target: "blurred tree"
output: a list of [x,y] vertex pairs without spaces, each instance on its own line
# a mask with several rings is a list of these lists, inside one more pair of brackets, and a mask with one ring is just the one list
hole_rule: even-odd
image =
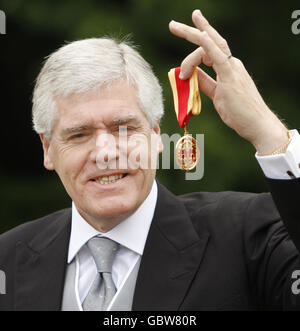
[[[7,35],[0,35],[0,50],[1,68],[0,83],[1,89],[2,129],[0,133],[2,144],[2,155],[0,167],[1,189],[0,193],[1,203],[0,213],[1,217],[0,233],[24,221],[38,217],[60,208],[70,206],[70,201],[57,177],[43,169],[41,148],[39,139],[31,129],[31,95],[35,80],[45,57],[67,41],[106,35],[120,37],[130,34],[132,39],[139,47],[142,54],[152,65],[164,89],[165,106],[166,114],[162,121],[162,132],[170,134],[176,132],[181,133],[174,114],[172,97],[167,76],[168,70],[172,67],[179,66],[184,57],[196,47],[171,35],[168,30],[168,24],[171,19],[191,24],[191,13],[194,8],[199,8],[220,33],[226,38],[232,50],[233,55],[241,59],[253,77],[268,105],[278,113],[281,118],[286,119],[289,127],[300,128],[300,118],[298,109],[299,97],[300,54],[299,49],[300,35],[294,35],[291,31],[291,13],[300,7],[298,1],[270,1],[206,0],[172,1],[150,0],[78,0],[74,1],[43,0],[0,0],[0,7],[7,15]],[[191,120],[190,132],[205,134],[205,166],[204,177],[199,181],[185,181],[183,173],[179,170],[158,170],[158,179],[174,192],[179,193],[201,190],[209,191],[228,190],[263,191],[267,190],[262,173],[254,157],[254,149],[250,144],[242,140],[221,122],[208,98],[202,95],[203,109],[200,116]],[[214,76],[213,70],[205,68],[207,72]]]

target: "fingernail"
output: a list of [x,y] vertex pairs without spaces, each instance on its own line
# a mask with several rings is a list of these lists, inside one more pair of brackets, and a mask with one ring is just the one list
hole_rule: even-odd
[[175,28],[178,28],[179,27],[179,23],[173,20],[169,23]]
[[200,10],[198,8],[196,11],[195,9],[195,14],[198,16],[202,16],[202,14]]
[[185,76],[183,72],[181,71],[179,75],[179,78],[182,80],[186,79],[185,78]]

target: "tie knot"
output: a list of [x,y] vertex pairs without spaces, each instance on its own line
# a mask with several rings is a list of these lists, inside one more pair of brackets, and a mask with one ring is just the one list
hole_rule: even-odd
[[115,256],[116,252],[118,248],[118,244],[114,241],[110,239],[102,237],[93,237],[88,241],[87,246],[88,246],[95,261],[98,273],[99,272],[110,272],[111,274],[113,260]]

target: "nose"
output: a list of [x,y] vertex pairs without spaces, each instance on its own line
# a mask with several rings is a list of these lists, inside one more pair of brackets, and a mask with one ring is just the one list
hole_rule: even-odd
[[98,134],[95,144],[90,154],[90,160],[94,163],[96,163],[99,169],[117,169],[117,162],[119,158],[118,145],[115,136],[111,134],[102,132]]

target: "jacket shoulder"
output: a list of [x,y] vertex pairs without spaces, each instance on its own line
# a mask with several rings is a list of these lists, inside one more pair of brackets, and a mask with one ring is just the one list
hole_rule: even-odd
[[50,227],[59,219],[63,217],[68,218],[71,214],[71,208],[66,208],[68,209],[63,209],[47,215],[35,220],[29,221],[14,228],[0,235],[0,246],[7,247],[7,245],[13,245],[19,241],[30,241],[34,236],[42,231],[44,231],[45,227]]
[[243,192],[226,191],[222,192],[208,192],[192,193],[184,195],[178,197],[184,205],[194,224],[197,228],[200,224],[209,227],[207,228],[216,227],[225,230],[231,229],[235,227],[237,231],[242,229],[247,223],[253,224],[253,226],[262,226],[265,222],[269,223],[280,218],[279,214],[270,193],[253,193]]
[[266,193],[252,193],[244,192],[226,191],[221,192],[195,192],[182,195],[178,196],[178,197],[185,206],[189,213],[193,215],[198,213],[204,208],[208,208],[212,209],[217,208],[224,207],[229,210],[233,210],[243,208],[247,206],[250,202],[254,200],[258,197],[270,197],[270,194]]

